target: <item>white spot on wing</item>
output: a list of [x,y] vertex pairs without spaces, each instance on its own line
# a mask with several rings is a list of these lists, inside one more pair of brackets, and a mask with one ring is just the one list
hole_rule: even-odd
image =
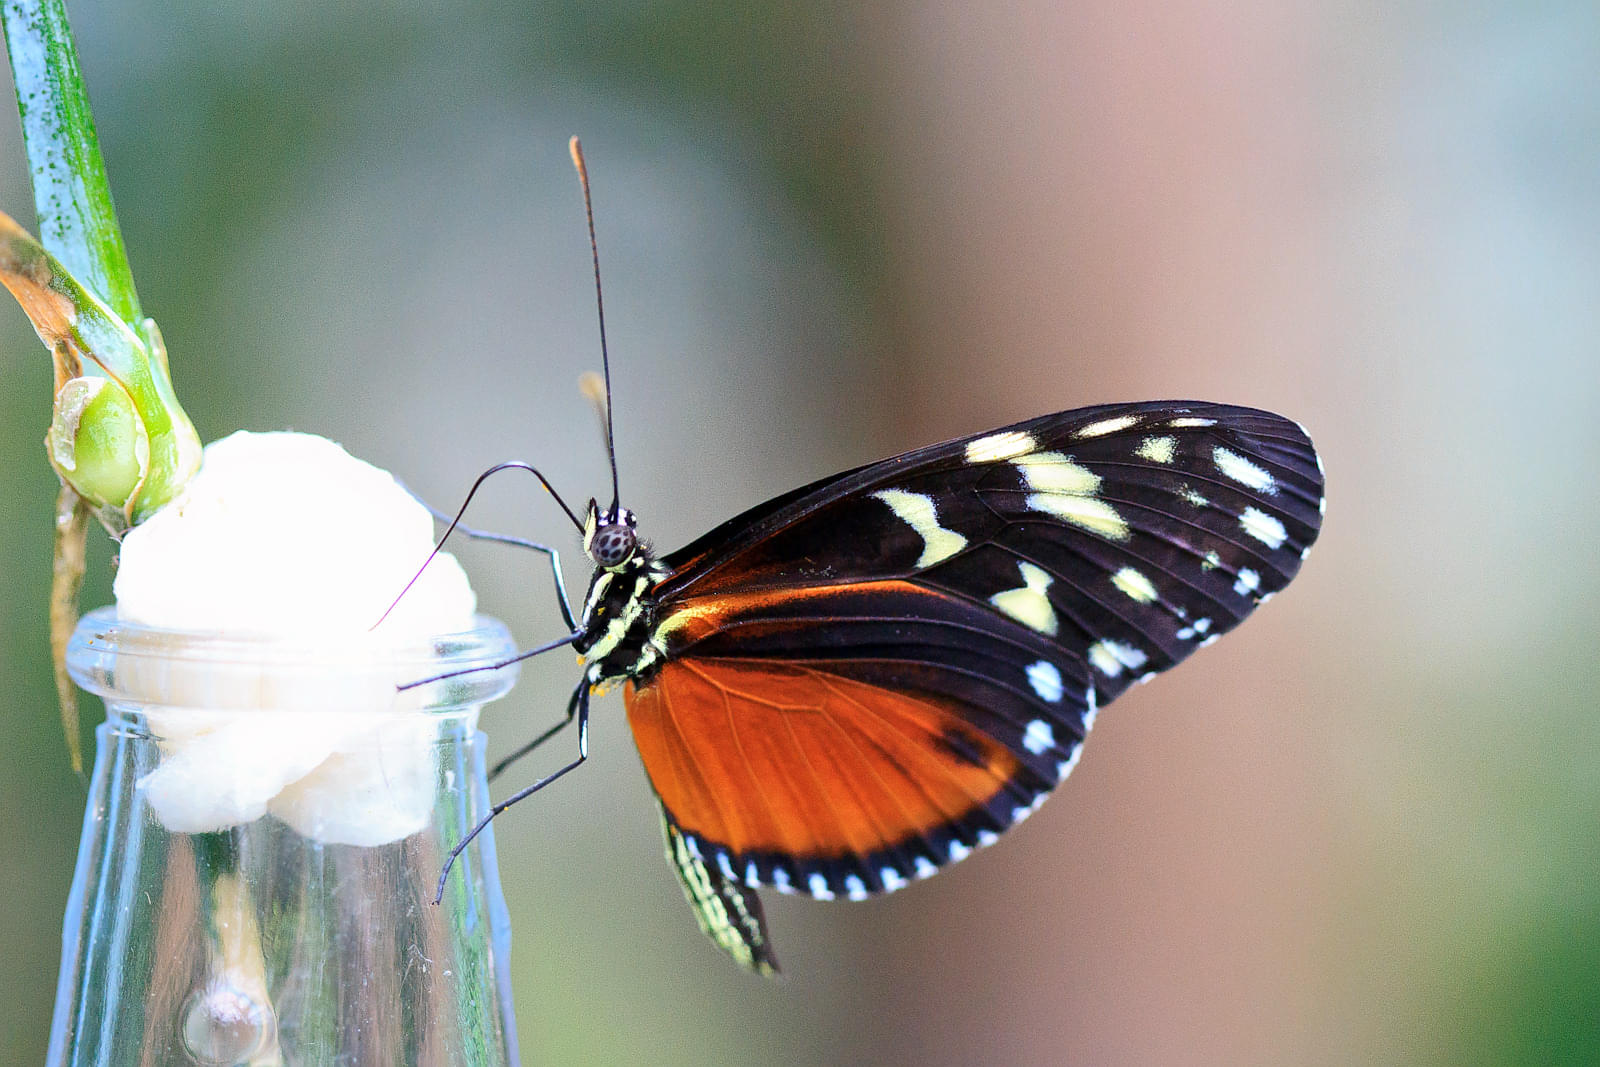
[[753,860],[747,863],[745,878],[746,885],[753,887],[758,887],[762,885],[758,868]]
[[1180,489],[1179,494],[1182,498],[1193,506],[1202,508],[1208,506],[1209,501],[1206,497],[1191,486],[1185,485]]
[[993,595],[989,600],[999,611],[1034,630],[1052,637],[1058,632],[1059,622],[1046,593],[1053,580],[1049,573],[1036,565],[1026,562],[1018,563],[1024,586]]
[[1253,507],[1247,507],[1241,515],[1241,526],[1246,533],[1267,545],[1270,549],[1279,549],[1286,539],[1287,535],[1284,525],[1280,520]]
[[835,899],[835,895],[829,886],[824,875],[819,872],[814,872],[809,876],[808,885],[810,893],[815,899],[825,901]]
[[1112,583],[1120,591],[1139,603],[1153,603],[1158,597],[1157,591],[1149,579],[1137,569],[1130,567],[1123,567],[1112,576]]
[[1020,806],[1013,809],[1012,816],[1013,824],[1019,824],[1028,818],[1041,807],[1048,794],[1040,792],[1028,806]]
[[1249,595],[1259,588],[1260,580],[1259,574],[1255,570],[1248,568],[1243,568],[1238,573],[1237,579],[1234,585],[1234,592],[1241,596]]
[[902,873],[891,866],[884,866],[879,873],[880,880],[886,892],[893,892],[906,886],[908,882]]
[[1059,762],[1057,766],[1058,774],[1058,781],[1064,781],[1075,768],[1080,759],[1083,747],[1081,743],[1074,747],[1072,752],[1066,760]]
[[1025,671],[1032,686],[1041,699],[1051,703],[1057,703],[1061,700],[1063,693],[1062,679],[1058,668],[1049,662],[1041,660],[1031,664]]
[[868,891],[864,882],[858,875],[852,874],[843,879],[848,899],[855,901],[865,900],[868,896]]
[[725,851],[719,851],[717,855],[717,863],[720,870],[724,877],[730,881],[738,881],[737,877],[732,867],[730,858]]
[[1176,429],[1191,428],[1202,428],[1216,425],[1216,420],[1207,418],[1182,417],[1173,419],[1169,422],[1169,426]]
[[981,847],[987,847],[992,845],[998,841],[998,836],[994,831],[987,829],[980,829],[977,834],[977,844]]
[[1273,476],[1267,471],[1245,457],[1223,447],[1216,447],[1213,451],[1213,459],[1218,469],[1223,475],[1252,489],[1268,494],[1275,494],[1277,490]]
[[1135,425],[1139,422],[1139,416],[1129,415],[1100,421],[1087,425],[1077,432],[1078,438],[1091,438],[1111,434]]
[[1135,452],[1138,457],[1154,462],[1164,464],[1170,464],[1174,461],[1176,448],[1176,439],[1170,436],[1146,437]]
[[787,894],[795,892],[789,873],[784,867],[774,867],[772,878],[774,887],[781,893]]
[[1110,677],[1119,677],[1124,668],[1137,669],[1147,661],[1147,656],[1143,651],[1128,645],[1108,639],[1102,639],[1090,647],[1089,654],[1090,662],[1104,674]]
[[1034,438],[1025,432],[1015,431],[1005,431],[971,441],[966,446],[965,454],[966,462],[975,464],[1000,461],[1031,452],[1037,447]]
[[924,548],[914,566],[920,570],[949,558],[965,547],[968,541],[963,535],[943,527],[939,523],[934,502],[931,496],[897,489],[888,489],[875,492],[870,495],[884,501],[898,517],[909,525],[923,540]]
[[915,877],[919,879],[925,879],[937,873],[937,867],[925,856],[918,855],[914,857],[914,864]]
[[951,862],[958,862],[970,855],[971,849],[960,841],[953,838],[949,844],[948,852]]
[[1022,740],[1025,748],[1035,755],[1039,755],[1056,746],[1051,725],[1043,720],[1036,719],[1029,722],[1024,732]]
[[1083,719],[1083,727],[1086,735],[1092,729],[1098,715],[1097,693],[1092,685],[1086,690],[1086,709]]

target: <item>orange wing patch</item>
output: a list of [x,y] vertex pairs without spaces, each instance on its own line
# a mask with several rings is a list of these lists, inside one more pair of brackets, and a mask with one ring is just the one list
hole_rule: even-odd
[[646,771],[672,819],[685,831],[728,850],[732,855],[779,854],[823,860],[862,857],[915,841],[991,802],[1021,769],[1017,757],[933,696],[882,688],[801,664],[691,657],[670,661],[642,688],[630,683],[626,692],[628,716]]

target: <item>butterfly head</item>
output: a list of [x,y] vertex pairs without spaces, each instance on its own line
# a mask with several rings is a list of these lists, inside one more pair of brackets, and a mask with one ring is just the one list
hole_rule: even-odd
[[601,510],[595,501],[591,499],[585,523],[583,543],[585,552],[596,566],[608,570],[620,570],[634,557],[639,548],[635,515],[619,505],[613,510]]

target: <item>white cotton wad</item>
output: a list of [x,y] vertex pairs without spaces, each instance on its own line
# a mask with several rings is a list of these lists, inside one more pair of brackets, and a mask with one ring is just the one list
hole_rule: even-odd
[[[180,498],[126,535],[114,588],[119,620],[240,643],[239,648],[263,650],[262,660],[211,672],[173,672],[167,706],[149,710],[151,731],[162,739],[163,761],[139,783],[158,819],[174,833],[219,830],[272,814],[309,838],[328,843],[378,845],[403,838],[425,827],[434,799],[434,720],[395,695],[394,679],[368,669],[390,650],[472,627],[476,600],[464,573],[451,555],[440,553],[380,628],[371,629],[434,546],[432,517],[388,473],[352,457],[332,441],[306,434],[240,432],[207,446],[202,469]],[[308,649],[324,669],[307,675],[298,653],[280,649]],[[293,673],[278,666],[285,657],[303,668]],[[164,666],[130,663],[127,669],[166,670]]]

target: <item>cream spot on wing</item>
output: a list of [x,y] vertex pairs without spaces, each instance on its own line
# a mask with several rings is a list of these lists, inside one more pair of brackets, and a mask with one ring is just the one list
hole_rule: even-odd
[[1044,452],[1018,458],[1014,464],[1030,488],[1039,492],[1086,496],[1092,496],[1098,492],[1102,478],[1060,452]]
[[1277,490],[1273,476],[1267,471],[1248,459],[1226,448],[1216,447],[1213,451],[1213,459],[1219,471],[1225,476],[1250,488],[1269,495],[1276,494]]
[[1174,461],[1176,448],[1176,439],[1170,436],[1146,437],[1136,451],[1136,455],[1153,462],[1164,464],[1170,464]]
[[1053,515],[1077,526],[1110,539],[1125,540],[1130,536],[1126,520],[1110,505],[1094,497],[1049,493],[1035,493],[1026,497],[1026,505],[1031,510]]
[[897,489],[887,489],[870,494],[885,502],[899,518],[908,524],[923,539],[924,549],[914,565],[919,571],[951,557],[967,545],[967,540],[963,535],[940,526],[934,502],[931,496]]
[[1139,603],[1152,603],[1158,598],[1157,591],[1149,579],[1139,571],[1131,567],[1123,567],[1112,576],[1112,583],[1116,588]]
[[1216,425],[1216,420],[1206,418],[1182,417],[1173,419],[1167,424],[1172,428],[1176,429],[1191,428],[1202,428]]
[[1026,499],[1028,509],[1052,515],[1107,538],[1122,540],[1128,537],[1127,523],[1113,507],[1096,496],[1102,481],[1100,477],[1067,456],[1056,452],[1045,452],[1016,459],[1015,465],[1028,487],[1034,490]]
[[1022,741],[1025,748],[1035,755],[1039,755],[1056,746],[1051,725],[1043,720],[1035,719],[1028,723],[1023,735]]
[[1027,677],[1036,693],[1044,700],[1051,703],[1059,703],[1063,695],[1063,684],[1061,674],[1056,666],[1046,661],[1040,660],[1030,665],[1026,670]]
[[1095,422],[1088,425],[1079,430],[1076,436],[1080,438],[1089,438],[1111,434],[1135,425],[1139,422],[1139,416],[1129,415]]
[[1143,651],[1128,645],[1108,639],[1102,639],[1090,647],[1089,654],[1090,662],[1104,674],[1110,677],[1119,677],[1125,668],[1138,670],[1147,660],[1147,656]]
[[1053,580],[1049,573],[1036,565],[1020,561],[1018,565],[1024,583],[1022,587],[995,594],[989,600],[998,610],[1026,626],[1048,636],[1053,636],[1058,632],[1059,622],[1046,593]]
[[1277,549],[1282,546],[1287,536],[1285,528],[1280,520],[1253,507],[1247,507],[1241,515],[1241,525],[1246,533],[1267,545],[1270,549]]
[[1249,595],[1259,588],[1260,582],[1260,576],[1254,569],[1244,568],[1239,571],[1234,587],[1234,592],[1241,596]]
[[1036,447],[1035,439],[1029,434],[1019,431],[1004,431],[974,440],[967,444],[965,452],[966,462],[975,464],[999,461],[1032,452]]

